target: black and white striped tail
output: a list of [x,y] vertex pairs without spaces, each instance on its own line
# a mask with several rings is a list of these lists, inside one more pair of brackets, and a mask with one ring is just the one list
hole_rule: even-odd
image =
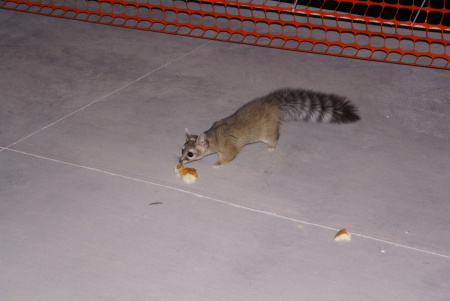
[[299,121],[314,122],[337,123],[351,123],[360,120],[360,118],[357,112],[357,108],[344,97],[332,94],[328,94],[309,90],[295,89],[283,89],[272,92],[271,96],[277,99],[284,114],[282,119],[285,121]]

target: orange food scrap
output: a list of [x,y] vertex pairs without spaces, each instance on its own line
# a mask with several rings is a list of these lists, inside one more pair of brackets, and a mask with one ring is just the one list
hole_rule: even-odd
[[335,241],[351,240],[351,235],[345,228],[343,229],[342,229],[338,232],[337,233],[334,238]]
[[179,164],[175,167],[175,171],[179,177],[180,176],[181,176],[184,182],[188,184],[194,183],[195,181],[198,177],[196,169],[192,168],[187,168],[182,165],[183,164]]

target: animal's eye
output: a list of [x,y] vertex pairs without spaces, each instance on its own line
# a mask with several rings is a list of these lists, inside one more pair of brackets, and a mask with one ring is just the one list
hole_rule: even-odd
[[188,157],[192,157],[195,155],[191,152],[189,152],[187,153]]

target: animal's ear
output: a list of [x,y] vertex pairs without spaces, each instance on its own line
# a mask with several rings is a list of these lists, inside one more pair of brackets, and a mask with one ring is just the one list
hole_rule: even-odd
[[189,141],[192,135],[191,134],[187,128],[185,128],[186,141]]
[[197,137],[196,144],[196,148],[202,150],[203,150],[208,147],[208,141],[205,134],[203,133]]

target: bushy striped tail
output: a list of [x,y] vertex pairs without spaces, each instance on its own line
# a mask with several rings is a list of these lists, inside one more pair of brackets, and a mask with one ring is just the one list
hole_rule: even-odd
[[344,97],[332,94],[328,94],[309,90],[295,89],[283,89],[272,92],[267,98],[275,98],[283,112],[283,121],[300,121],[313,122],[336,123],[351,123],[360,120],[360,118],[357,112],[357,108]]

